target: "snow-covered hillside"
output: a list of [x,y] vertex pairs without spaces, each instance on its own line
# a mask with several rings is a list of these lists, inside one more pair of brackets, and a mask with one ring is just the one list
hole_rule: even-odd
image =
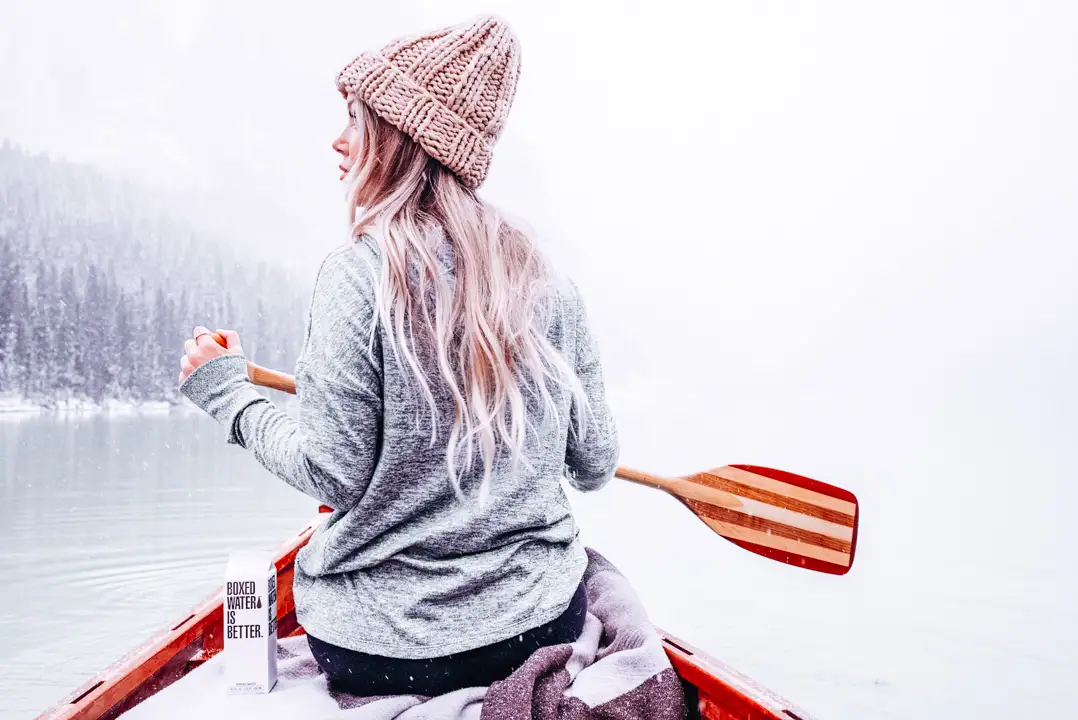
[[280,269],[238,257],[222,239],[203,235],[163,199],[120,181],[104,178],[91,169],[27,153],[6,142],[0,148],[0,395],[9,405],[70,406],[72,400],[104,405],[106,400],[143,403],[177,400],[176,379],[183,341],[196,324],[239,330],[247,356],[269,367],[291,368],[302,342],[308,295],[305,286]]

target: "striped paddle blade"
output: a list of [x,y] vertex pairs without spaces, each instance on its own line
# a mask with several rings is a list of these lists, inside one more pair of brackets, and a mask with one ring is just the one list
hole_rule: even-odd
[[783,471],[754,465],[730,465],[681,478],[660,478],[624,468],[619,468],[618,477],[659,488],[676,497],[717,533],[749,551],[781,562],[811,570],[840,575],[850,571],[855,555],[858,519],[858,501],[852,493],[825,483]]

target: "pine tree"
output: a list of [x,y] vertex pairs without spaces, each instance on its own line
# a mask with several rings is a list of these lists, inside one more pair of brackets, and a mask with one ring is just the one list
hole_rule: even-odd
[[57,386],[65,399],[81,396],[85,391],[85,356],[86,350],[79,341],[79,329],[82,318],[82,304],[73,268],[68,267],[64,270],[60,285],[61,299],[61,314],[58,325],[59,327],[58,338],[61,355],[58,361],[59,371]]
[[0,236],[0,392],[16,392],[16,374],[17,368],[15,355],[16,343],[16,304],[22,279],[21,266],[11,249],[10,236]]
[[79,344],[86,359],[84,370],[86,392],[88,397],[97,403],[105,398],[106,380],[102,365],[102,359],[105,353],[105,345],[102,341],[104,324],[103,320],[106,301],[106,290],[96,265],[90,264],[88,271],[84,294],[82,325],[78,329]]
[[33,392],[31,381],[32,353],[30,319],[30,292],[27,280],[23,277],[17,283],[13,297],[12,310],[13,319],[12,358],[15,370],[13,378],[14,390],[26,396]]
[[174,313],[174,302],[165,293],[163,289],[157,288],[155,295],[153,312],[152,339],[153,364],[150,369],[151,395],[158,398],[170,398],[174,384],[172,380],[178,372],[178,364],[174,359],[179,356],[179,350],[169,351],[177,347],[173,342],[175,334],[173,330],[175,324]]

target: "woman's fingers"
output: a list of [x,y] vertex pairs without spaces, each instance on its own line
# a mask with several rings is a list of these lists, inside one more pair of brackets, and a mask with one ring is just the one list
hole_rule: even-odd
[[193,335],[197,345],[203,345],[210,344],[217,345],[216,341],[208,329],[203,326],[198,326],[194,328]]
[[178,379],[181,385],[192,372],[203,364],[219,356],[231,353],[242,354],[239,344],[239,335],[234,331],[218,331],[226,341],[227,345],[222,347],[215,336],[205,326],[198,326],[193,329],[192,337],[184,341],[184,355],[180,361],[181,370]]
[[188,375],[203,364],[219,356],[227,354],[242,354],[238,333],[231,330],[226,331],[222,330],[216,331],[225,342],[224,347],[220,344],[217,337],[204,326],[198,326],[193,329],[192,337],[184,341],[184,356],[181,360],[181,372],[179,378],[181,385]]
[[219,329],[217,332],[225,339],[226,343],[225,347],[230,351],[234,352],[240,349],[240,340],[238,332],[234,330],[223,330]]
[[178,377],[178,382],[181,386],[186,379],[195,369],[188,356],[185,354],[180,357],[180,371]]

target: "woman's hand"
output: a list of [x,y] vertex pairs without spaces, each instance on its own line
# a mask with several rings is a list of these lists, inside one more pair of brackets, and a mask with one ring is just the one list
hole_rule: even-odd
[[230,354],[243,355],[238,333],[233,330],[217,330],[217,333],[225,339],[227,345],[222,347],[207,328],[198,325],[193,332],[193,338],[185,341],[184,347],[185,353],[180,360],[179,384],[182,385],[189,375],[196,369],[207,362],[219,356]]

